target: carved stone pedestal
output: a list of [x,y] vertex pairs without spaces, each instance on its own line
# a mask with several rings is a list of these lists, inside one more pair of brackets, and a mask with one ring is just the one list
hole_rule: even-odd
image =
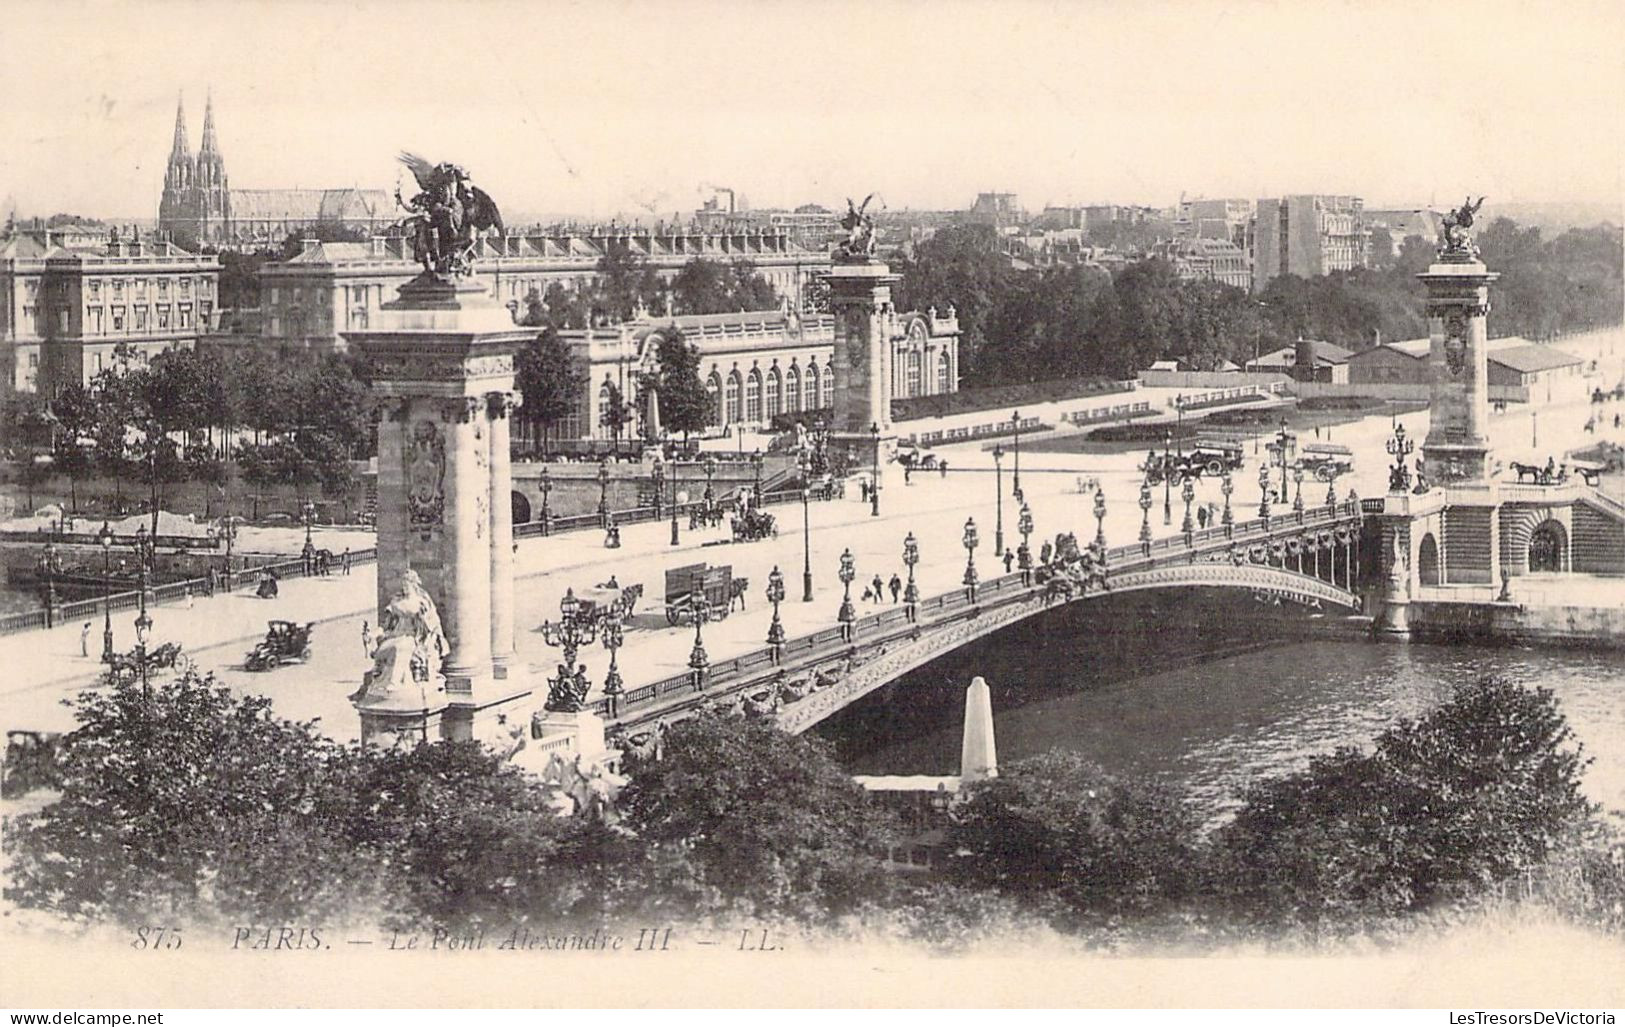
[[364,694],[372,687],[373,672],[367,671],[363,678],[362,697],[354,703],[361,721],[361,739],[364,743],[390,747],[397,745],[412,745],[440,739],[442,735],[442,721],[447,705],[443,682],[414,682],[412,686],[379,696]]

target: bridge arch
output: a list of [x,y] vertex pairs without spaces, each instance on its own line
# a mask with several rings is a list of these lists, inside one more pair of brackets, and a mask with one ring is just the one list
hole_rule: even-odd
[[510,494],[511,501],[512,523],[516,525],[530,522],[532,517],[530,500],[519,490],[512,490]]
[[1530,534],[1528,546],[1528,565],[1530,573],[1561,573],[1570,570],[1568,531],[1562,523],[1554,518],[1548,518],[1534,527]]
[[1442,580],[1437,540],[1431,531],[1423,536],[1419,546],[1418,559],[1418,570],[1420,585],[1427,587],[1433,587],[1442,584]]

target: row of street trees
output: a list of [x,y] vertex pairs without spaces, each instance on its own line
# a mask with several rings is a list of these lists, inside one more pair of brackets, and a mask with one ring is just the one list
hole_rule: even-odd
[[244,479],[255,485],[287,484],[340,490],[352,484],[351,459],[365,459],[371,447],[371,401],[363,364],[340,354],[317,359],[290,360],[256,349],[230,353],[173,349],[141,365],[123,355],[86,385],[65,385],[46,406],[54,426],[54,466],[69,477],[77,504],[77,480],[96,472],[113,476],[116,483],[128,477],[146,478],[154,511],[161,505],[162,483],[191,479],[223,484],[234,461]]
[[[962,329],[961,356],[965,388],[1090,374],[1125,378],[1159,359],[1178,359],[1198,369],[1212,369],[1225,359],[1239,364],[1305,336],[1353,348],[1425,335],[1424,289],[1414,276],[1435,260],[1433,241],[1413,237],[1375,247],[1378,266],[1306,279],[1291,275],[1273,278],[1259,295],[1211,282],[1181,281],[1172,265],[1161,259],[1139,260],[1112,277],[1099,269],[1072,266],[1035,271],[1013,271],[991,227],[963,226],[940,231],[900,264],[899,306],[904,309],[956,306]],[[1538,230],[1499,217],[1477,236],[1484,261],[1502,276],[1491,288],[1490,334],[1545,339],[1557,333],[1617,324],[1625,301],[1622,230],[1609,225],[1570,230],[1547,242]]]

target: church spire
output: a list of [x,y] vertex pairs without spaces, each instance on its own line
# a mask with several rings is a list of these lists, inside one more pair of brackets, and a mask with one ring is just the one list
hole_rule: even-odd
[[215,157],[219,156],[218,146],[216,137],[212,109],[212,94],[206,98],[206,106],[200,157],[208,156]]
[[178,159],[190,160],[190,152],[185,119],[183,96],[178,96],[176,119],[172,149],[170,159],[172,163]]

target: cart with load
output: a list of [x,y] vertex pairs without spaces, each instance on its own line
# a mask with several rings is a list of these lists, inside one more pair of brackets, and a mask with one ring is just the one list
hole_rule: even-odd
[[258,672],[270,670],[287,662],[304,662],[311,655],[310,638],[313,622],[302,624],[281,620],[268,621],[268,630],[265,638],[245,656],[244,666],[246,670]]
[[1339,444],[1315,442],[1302,447],[1299,465],[1304,472],[1311,473],[1318,480],[1328,482],[1351,471],[1353,467],[1353,453],[1348,447]]
[[732,590],[732,565],[711,567],[703,562],[666,570],[665,575],[665,593],[664,598],[667,622],[675,627],[687,615],[696,601],[703,600],[709,607],[713,617],[726,617],[729,610]]
[[777,536],[777,530],[774,516],[753,506],[731,521],[734,542],[759,540]]

